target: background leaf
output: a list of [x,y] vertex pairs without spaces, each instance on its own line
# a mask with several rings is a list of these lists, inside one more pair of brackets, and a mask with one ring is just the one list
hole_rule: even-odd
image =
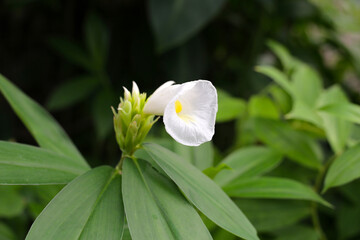
[[26,238],[28,240],[37,239],[88,239],[112,239],[117,240],[121,238],[124,224],[124,214],[121,193],[121,176],[115,173],[113,168],[103,166],[92,170],[75,179],[59,192],[34,222]]
[[271,147],[287,156],[292,160],[307,167],[316,169],[320,167],[321,163],[321,152],[319,147],[313,139],[307,135],[301,132],[294,130],[290,126],[283,122],[267,119],[262,119],[258,118],[254,119],[256,134],[258,138]]
[[225,1],[223,0],[170,0],[166,1],[162,0],[150,0],[148,4],[151,23],[155,36],[157,42],[158,50],[163,51],[167,50],[184,42],[194,35],[198,31],[218,13]]
[[[322,119],[325,132],[326,132],[327,138],[334,152],[338,154],[342,153],[345,147],[351,132],[352,125],[349,121],[345,120],[340,117],[329,114],[325,112],[319,112],[319,114]],[[322,93],[319,98],[317,104],[320,106],[328,105],[334,103],[347,103],[348,101],[346,96],[342,89],[339,86],[335,85]]]
[[16,240],[15,234],[13,232],[9,227],[4,224],[0,222],[0,240]]
[[177,141],[173,141],[174,147],[174,152],[183,157],[184,160],[188,161],[195,166],[200,170],[203,170],[213,166],[214,155],[214,151],[213,147],[212,142],[206,142],[197,147],[192,147],[186,146],[176,142]]
[[66,108],[75,104],[85,99],[96,87],[98,83],[98,80],[90,76],[81,76],[79,77],[75,77],[69,80],[61,85],[57,87],[50,97],[47,103],[47,107],[51,110],[60,110]]
[[224,169],[222,172],[218,173],[214,180],[217,183],[222,187],[232,183],[235,179],[244,179],[258,175],[263,174],[271,170],[279,164],[282,158],[281,154],[267,147],[257,146],[251,146],[249,147],[242,148],[233,152],[222,161],[221,164],[225,164],[231,168],[229,169]]
[[65,156],[54,153],[48,150],[26,145],[0,141],[0,184],[58,184],[67,183],[79,175],[88,170],[88,168],[82,164],[75,162],[71,159]]
[[329,169],[326,175],[325,179],[323,193],[327,190],[332,187],[343,185],[352,181],[360,177],[360,144],[358,144],[351,148],[346,151],[341,155],[334,160]]
[[111,110],[111,106],[115,106],[115,104],[114,100],[116,99],[113,92],[109,89],[102,89],[96,96],[93,103],[92,108],[92,114],[96,132],[97,135],[100,140],[103,139],[109,134],[113,127],[113,121],[112,123],[113,115],[113,114]]
[[271,177],[261,177],[257,178],[246,179],[234,181],[222,189],[231,197],[250,198],[261,198],[284,199],[289,199],[308,200],[317,202],[329,207],[332,206],[323,199],[312,189],[308,186],[296,181],[290,179]]
[[98,16],[91,12],[87,18],[85,24],[85,40],[88,51],[90,54],[92,61],[93,70],[96,70],[101,72],[105,70],[104,69],[108,55],[109,39],[109,35],[108,30],[106,26],[102,20]]
[[179,192],[176,185],[158,173],[143,161],[139,160],[135,162],[131,159],[125,159],[123,169],[123,191],[124,203],[128,224],[132,239],[137,240],[147,239],[151,240],[166,239],[212,239],[210,234],[203,223],[196,211]]
[[85,69],[86,70],[90,70],[91,72],[92,67],[91,60],[90,62],[89,57],[83,48],[77,44],[70,41],[64,38],[60,37],[51,37],[48,42],[51,47],[61,56],[70,62],[79,66]]
[[40,146],[66,156],[82,165],[88,168],[88,165],[85,160],[64,131],[50,114],[38,104],[30,98],[0,74],[0,90],[12,107],[13,109],[29,130]]
[[[25,207],[25,201],[17,190],[18,188],[14,186],[0,186],[0,217],[14,217],[20,215],[23,211]],[[1,233],[0,235],[0,240],[1,238]]]
[[179,187],[190,202],[192,203],[203,213],[210,219],[220,226],[238,236],[248,239],[258,239],[256,231],[248,220],[225,193],[216,184],[194,167],[183,160],[179,156],[168,150],[156,144],[144,144],[144,148],[152,158],[168,175]]
[[244,100],[237,98],[232,97],[225,92],[221,90],[217,90],[218,94],[218,111],[216,117],[216,122],[219,123],[228,121],[236,119],[244,113],[246,108],[246,104]]
[[254,224],[254,225],[259,232],[272,231],[279,229],[292,225],[296,223],[310,215],[310,210],[309,206],[303,203],[287,200],[257,200],[253,199],[249,200],[243,199],[235,199],[235,203],[239,206]]

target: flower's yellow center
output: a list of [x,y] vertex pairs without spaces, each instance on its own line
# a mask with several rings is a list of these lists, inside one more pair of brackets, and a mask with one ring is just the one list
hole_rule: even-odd
[[175,109],[176,113],[180,113],[182,110],[182,106],[179,100],[176,100],[175,105]]

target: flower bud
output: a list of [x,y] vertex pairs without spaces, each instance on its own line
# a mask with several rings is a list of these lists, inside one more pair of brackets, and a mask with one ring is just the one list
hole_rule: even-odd
[[146,97],[145,93],[140,94],[139,90],[135,82],[133,82],[133,88],[131,93],[124,87],[124,98],[120,98],[120,102],[116,113],[115,108],[112,108],[114,115],[114,128],[118,144],[123,154],[131,156],[136,151],[134,150],[138,149],[153,125],[157,120],[156,118],[154,121],[154,115],[144,113],[143,109],[145,105]]

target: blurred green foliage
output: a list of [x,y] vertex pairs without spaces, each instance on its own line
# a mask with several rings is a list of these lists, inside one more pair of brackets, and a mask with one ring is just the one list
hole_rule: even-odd
[[[214,142],[195,148],[184,147],[169,139],[162,129],[153,129],[151,139],[185,157],[221,185],[240,176],[258,176],[265,175],[269,178],[287,178],[298,181],[304,185],[314,185],[317,172],[331,155],[338,156],[359,142],[359,123],[360,110],[354,103],[359,104],[360,82],[360,3],[355,0],[257,0],[251,1],[229,0],[160,0],[138,1],[124,0],[116,1],[5,0],[0,3],[0,71],[55,116],[92,166],[107,164],[114,165],[120,156],[112,130],[112,114],[109,106],[116,106],[123,86],[129,86],[134,79],[143,91],[150,93],[163,82],[171,79],[182,82],[198,79],[210,79],[219,90],[219,109]],[[253,223],[263,239],[319,239],[310,221],[310,204],[304,201],[235,198],[235,201]],[[0,239],[23,239],[34,219],[63,186],[0,186]],[[335,211],[320,207],[320,218],[323,228],[329,239],[358,239],[360,235],[360,184],[358,180],[339,188],[329,190],[325,197],[335,205]],[[0,98],[0,139],[35,144],[34,140],[11,110],[4,98]],[[358,176],[358,171],[345,166],[341,176],[327,176],[326,184],[341,178],[346,183]],[[233,235],[208,223],[215,240],[236,239]],[[233,160],[245,155],[254,161],[237,163]],[[265,152],[260,158],[258,152]]]

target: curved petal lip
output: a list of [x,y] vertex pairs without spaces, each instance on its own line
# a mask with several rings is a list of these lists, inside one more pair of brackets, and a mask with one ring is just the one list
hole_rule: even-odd
[[[190,146],[197,146],[212,139],[215,131],[215,125],[216,115],[218,108],[216,87],[215,89],[211,82],[204,80],[199,80],[182,84],[179,92],[167,105],[164,112],[164,122],[166,131],[177,141],[182,144]],[[185,120],[181,118],[181,113],[177,114],[175,110],[175,101],[178,99],[184,103],[184,110]],[[185,119],[194,119],[194,121],[188,121]]]

